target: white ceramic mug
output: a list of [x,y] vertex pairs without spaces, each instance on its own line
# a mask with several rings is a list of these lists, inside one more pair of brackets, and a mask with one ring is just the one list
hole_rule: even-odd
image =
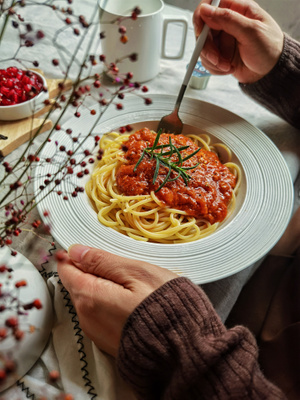
[[[175,18],[164,16],[163,13],[164,4],[162,0],[100,0],[100,28],[106,37],[101,40],[102,50],[108,64],[133,53],[137,53],[137,60],[131,62],[129,58],[125,58],[117,65],[121,74],[131,72],[133,73],[133,81],[144,82],[153,78],[160,72],[160,58],[175,59],[179,59],[183,57],[188,26],[188,22],[186,17]],[[183,24],[182,37],[178,39],[180,42],[178,54],[172,55],[167,55],[166,48],[167,27],[170,22],[175,22]],[[127,43],[122,43],[117,24],[109,23],[116,20],[121,17],[121,25],[126,27],[126,35],[128,39]],[[135,21],[131,18],[122,19],[131,15],[132,11],[136,7],[140,7],[141,13]]]

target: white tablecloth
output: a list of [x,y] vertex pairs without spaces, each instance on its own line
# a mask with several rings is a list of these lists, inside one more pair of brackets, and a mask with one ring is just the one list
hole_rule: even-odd
[[[10,400],[31,398],[38,399],[42,394],[53,400],[61,391],[73,394],[75,399],[127,400],[133,398],[125,384],[121,381],[116,372],[113,359],[102,353],[86,338],[81,330],[67,292],[64,289],[55,273],[55,263],[51,255],[47,263],[41,263],[39,259],[39,244],[32,245],[32,237],[23,237],[15,248],[36,264],[47,282],[53,301],[55,319],[53,329],[48,343],[40,358],[30,371],[11,388],[0,395],[1,399]],[[235,79],[229,76],[225,77],[211,76],[206,90],[187,89],[186,96],[210,102],[227,109],[244,118],[267,134],[279,148],[287,161],[294,181],[296,180],[300,163],[299,132],[284,121],[252,101],[241,92]],[[175,61],[161,60],[161,72],[155,79],[147,83],[150,98],[152,93],[165,93],[177,95],[195,42],[192,24],[192,13],[175,7],[165,6],[165,14],[186,15],[190,23],[184,59]],[[258,264],[228,278],[203,286],[223,320],[225,320],[245,282]],[[58,55],[42,40],[40,45],[32,49],[32,53],[38,52],[46,55],[40,66],[47,77],[57,77],[50,60]],[[37,23],[46,35],[52,31],[56,23],[44,10],[38,17]],[[74,1],[74,8],[84,15],[93,13],[93,0]],[[5,38],[1,45],[1,59],[13,51],[16,38],[11,36]],[[47,377],[50,370],[59,370],[62,379],[55,384],[49,384]],[[176,33],[177,25],[169,38],[171,47],[177,47]],[[299,206],[299,178],[295,185],[295,208]],[[14,159],[23,150],[23,145],[7,158]],[[65,121],[71,116],[66,114],[61,122]],[[72,40],[66,34],[65,41]],[[24,13],[30,12],[30,6],[28,10],[24,9]],[[49,249],[50,245],[41,245]],[[43,134],[38,140],[42,140]]]

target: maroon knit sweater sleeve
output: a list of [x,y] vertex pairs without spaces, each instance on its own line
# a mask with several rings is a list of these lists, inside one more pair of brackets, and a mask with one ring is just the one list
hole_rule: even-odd
[[279,60],[271,72],[257,82],[250,84],[239,84],[244,93],[245,93],[261,104],[272,112],[278,115],[296,127],[300,128],[300,43],[285,34],[283,51]]
[[255,339],[247,329],[240,326],[227,330],[217,315],[205,294],[200,288],[187,279],[180,277],[167,282],[143,301],[129,317],[123,331],[117,362],[118,368],[121,375],[135,390],[140,400],[153,400],[242,399],[268,399],[276,400],[285,398],[278,388],[265,379],[259,368],[257,361],[257,349]]

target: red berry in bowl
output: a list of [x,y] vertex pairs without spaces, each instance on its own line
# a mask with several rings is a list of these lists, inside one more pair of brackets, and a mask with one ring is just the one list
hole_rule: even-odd
[[43,89],[43,82],[38,75],[31,71],[27,71],[19,69],[15,67],[8,67],[10,68],[0,70],[0,105],[12,105],[21,103],[25,101],[29,100],[39,94]]
[[23,70],[16,67],[9,67],[6,69],[0,69],[0,120],[15,120],[28,117],[35,111],[44,106],[43,102],[48,98],[47,85],[45,78],[40,74],[30,70]]

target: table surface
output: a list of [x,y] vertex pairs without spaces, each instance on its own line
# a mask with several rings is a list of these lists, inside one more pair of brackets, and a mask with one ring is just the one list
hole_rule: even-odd
[[[30,393],[39,393],[46,388],[51,394],[57,394],[63,389],[78,396],[77,399],[123,399],[124,393],[128,393],[127,399],[133,398],[127,389],[116,374],[114,364],[111,359],[98,351],[91,342],[86,339],[76,323],[76,317],[67,295],[53,272],[56,268],[53,260],[42,265],[40,259],[41,255],[40,246],[45,250],[49,250],[49,244],[32,244],[32,238],[25,235],[14,247],[36,265],[40,265],[44,277],[49,279],[47,283],[53,300],[53,305],[56,318],[49,343],[40,359],[31,371],[21,380],[22,384],[16,385],[4,394],[6,399],[26,398],[26,390],[21,388],[28,388]],[[254,102],[239,90],[237,81],[232,76],[211,76],[205,90],[198,90],[188,87],[186,92],[186,96],[218,105],[238,115],[263,131],[276,145],[282,153],[290,169],[295,186],[295,210],[299,205],[299,179],[296,180],[299,169],[300,161],[299,131],[281,119]],[[189,21],[189,27],[184,58],[180,60],[161,60],[161,66],[159,75],[147,84],[149,91],[148,95],[156,93],[165,93],[177,96],[188,63],[195,44],[191,12],[170,6],[165,6],[164,15],[186,15]],[[256,265],[245,270],[233,276],[203,286],[223,321],[230,311],[241,289]],[[51,49],[42,44],[32,49],[33,58],[35,52],[45,52],[47,56],[40,66],[47,77],[57,77],[49,60],[56,57]],[[56,387],[47,384],[45,370],[60,369],[62,378],[62,382]],[[14,35],[4,39],[1,45],[1,59],[9,57],[14,47]],[[74,7],[78,12],[86,15],[93,12],[93,2],[89,0],[74,2]],[[53,30],[53,21],[45,14],[40,15],[36,26],[40,25],[46,35]],[[176,37],[182,27],[174,25],[168,39],[168,46],[175,49],[177,44]],[[24,145],[12,153],[7,159],[14,159],[23,151]],[[61,122],[63,123],[70,118],[70,114],[66,113]],[[66,349],[64,338],[68,342],[70,349]],[[43,133],[37,141],[42,141]]]

